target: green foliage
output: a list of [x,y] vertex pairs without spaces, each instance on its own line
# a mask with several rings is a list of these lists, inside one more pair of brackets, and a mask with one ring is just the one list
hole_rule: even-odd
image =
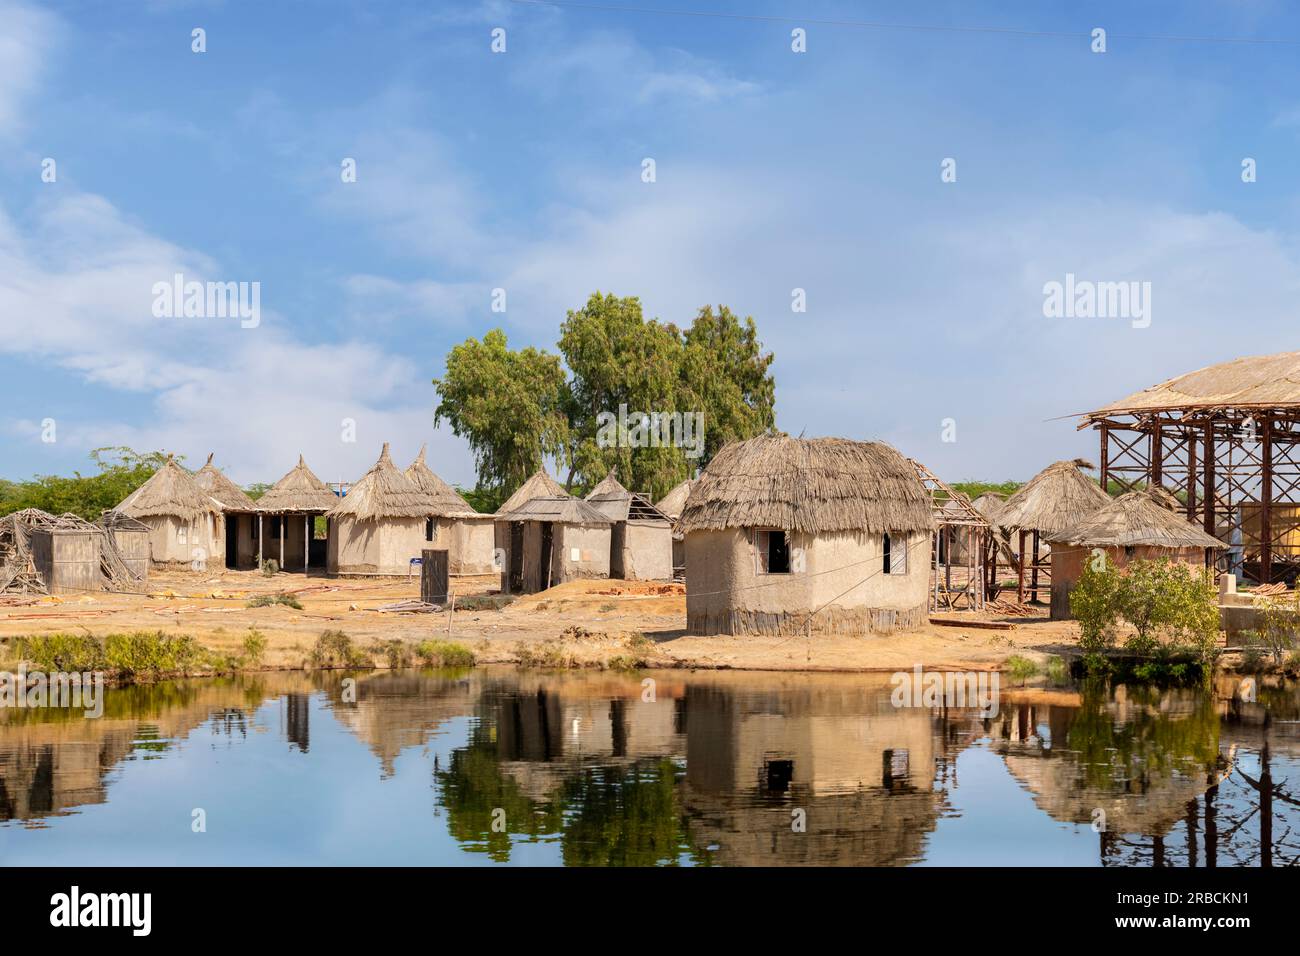
[[413,653],[411,644],[396,638],[385,640],[374,640],[368,649],[370,657],[384,659],[390,669],[397,669],[410,667],[413,661]]
[[297,597],[291,594],[280,592],[275,594],[260,594],[255,596],[246,603],[246,607],[253,608],[281,605],[299,610],[303,608]]
[[268,643],[266,637],[258,630],[251,628],[243,639],[241,647],[243,660],[246,665],[253,666],[260,664],[264,656]]
[[1058,686],[1068,683],[1069,679],[1068,667],[1064,659],[1059,656],[1050,656],[1046,663],[1046,676],[1051,684]]
[[243,489],[249,498],[255,501],[261,498],[272,486],[272,484],[263,482],[259,482],[248,485]]
[[503,488],[467,489],[457,486],[456,491],[478,512],[484,514],[491,514],[496,512],[508,497]]
[[1012,655],[1003,662],[1003,666],[1009,678],[1023,685],[1026,680],[1037,675],[1039,671],[1038,665],[1034,661],[1019,655]]
[[1093,664],[1114,647],[1118,626],[1122,621],[1134,631],[1125,648],[1136,656],[1166,658],[1179,652],[1188,653],[1203,665],[1211,665],[1218,655],[1219,616],[1216,591],[1209,571],[1162,559],[1154,561],[1135,561],[1122,571],[1107,561],[1087,561],[1080,579],[1071,593],[1071,609],[1081,626],[1080,646]]
[[367,668],[374,664],[367,655],[354,645],[350,637],[344,632],[337,630],[327,630],[319,636],[309,655],[311,665],[318,668]]
[[114,507],[146,481],[165,463],[167,456],[162,452],[140,454],[125,446],[112,446],[93,449],[89,456],[98,470],[98,474],[86,475],[74,471],[72,478],[45,474],[23,482],[0,482],[0,515],[27,508],[37,508],[53,514],[73,513],[87,520],[97,520],[103,511]]
[[[688,329],[644,317],[639,299],[596,292],[581,309],[569,311],[560,329],[559,347],[572,378],[567,378],[559,357],[531,348],[511,352],[501,329],[454,347],[447,358],[445,377],[434,380],[440,399],[434,422],[448,421],[455,433],[468,439],[476,457],[478,489],[465,495],[478,510],[492,511],[549,457],[569,469],[568,485],[592,486],[614,467],[623,484],[658,497],[700,468],[728,441],[752,437],[774,427],[775,384],[770,369],[774,355],[762,351],[752,317],[742,320],[724,306],[702,308]],[[601,428],[608,434],[623,405],[634,429],[639,415],[704,415],[699,458],[670,442],[647,443],[648,447],[628,447],[627,441],[601,441]]]
[[60,633],[47,635],[36,635],[16,638],[13,642],[13,652],[18,659],[29,661],[45,671],[73,672],[85,672],[105,669],[106,665],[102,643],[90,635]]
[[966,495],[972,500],[988,492],[993,492],[1008,497],[1012,496],[1024,483],[1010,480],[998,483],[983,481],[969,480],[950,484],[953,489]]
[[266,559],[261,566],[261,572],[264,576],[271,577],[279,572],[279,567],[278,562],[274,559]]
[[1255,640],[1272,659],[1274,665],[1281,665],[1288,651],[1297,646],[1297,635],[1300,631],[1300,590],[1292,591],[1290,600],[1286,602],[1270,598],[1257,598],[1255,603],[1260,613],[1260,627],[1254,634]]
[[415,647],[415,654],[426,667],[473,667],[477,658],[471,649],[460,643],[438,640],[423,640]]
[[494,328],[479,341],[470,337],[447,355],[445,377],[433,380],[439,397],[434,423],[448,422],[455,434],[466,438],[475,457],[479,487],[496,491],[516,488],[543,465],[544,456],[563,457],[568,444],[568,422],[564,409],[568,399],[564,373],[559,357],[531,347],[515,351],[509,349],[504,331]]
[[165,677],[189,675],[211,664],[209,655],[190,635],[172,636],[159,632],[135,632],[127,634],[110,634],[104,640],[104,654],[108,669],[127,680],[157,680]]

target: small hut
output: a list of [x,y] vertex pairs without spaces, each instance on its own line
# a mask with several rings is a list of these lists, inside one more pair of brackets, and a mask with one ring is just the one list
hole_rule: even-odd
[[1201,567],[1213,566],[1216,551],[1224,546],[1222,542],[1191,524],[1170,506],[1181,507],[1179,502],[1162,489],[1134,491],[1120,496],[1094,512],[1072,528],[1046,536],[1052,547],[1051,557],[1052,573],[1051,616],[1054,620],[1071,618],[1069,599],[1070,591],[1081,576],[1086,562],[1104,554],[1106,561],[1120,568],[1136,560],[1166,559]]
[[427,516],[437,507],[433,499],[408,479],[392,462],[388,445],[385,441],[378,461],[327,514],[331,524],[328,546],[328,567],[331,574],[407,575],[428,544],[425,536]]
[[505,552],[501,586],[504,593],[532,593],[578,578],[609,578],[612,521],[590,503],[568,495],[533,497],[511,511],[496,514],[496,545]]
[[448,550],[449,575],[487,574],[501,569],[494,567],[494,515],[479,513],[459,494],[427,466],[423,445],[418,456],[404,472],[405,477],[433,499],[434,506],[425,523],[426,548]]
[[991,522],[1004,507],[1007,499],[1005,495],[996,492],[986,491],[980,495],[971,502],[972,506]]
[[676,523],[684,508],[694,481],[689,479],[675,486],[655,506],[673,522],[673,566],[675,579],[684,577],[685,562],[684,537],[676,527]]
[[501,515],[514,511],[533,498],[542,497],[569,497],[568,491],[543,470],[539,470],[532,475],[499,507],[495,515]]
[[123,500],[115,510],[148,526],[152,562],[157,565],[186,565],[200,569],[223,563],[225,553],[220,504],[200,488],[191,475],[171,457],[143,484]]
[[223,519],[223,535],[225,548],[224,563],[227,568],[246,568],[255,566],[256,554],[255,542],[257,505],[245,492],[216,467],[213,462],[214,454],[209,454],[207,462],[194,476],[195,484],[206,494],[218,502],[221,507]]
[[685,534],[688,632],[698,634],[788,634],[885,632],[922,625],[927,618],[931,536],[935,528],[931,497],[910,462],[887,444],[831,438],[806,439],[769,435],[727,445],[715,456],[691,490],[677,527]]
[[672,524],[669,518],[655,507],[646,496],[631,492],[621,484],[612,471],[586,496],[586,500],[612,521],[609,577],[630,580],[671,580],[673,573],[672,548]]
[[1040,600],[1040,591],[1051,584],[1051,567],[1043,547],[1045,537],[1070,529],[1112,500],[1098,484],[1083,473],[1083,469],[1091,470],[1095,467],[1084,459],[1058,461],[1047,467],[1019,489],[1005,503],[994,519],[995,528],[1013,542],[1018,578],[1018,599],[1023,602],[1027,594],[1034,601]]
[[340,499],[306,464],[301,453],[298,463],[257,500],[258,526],[255,536],[257,567],[268,554],[276,559],[281,570],[320,568],[325,566],[330,537],[328,521],[324,540],[316,539],[316,518],[324,515],[337,505]]

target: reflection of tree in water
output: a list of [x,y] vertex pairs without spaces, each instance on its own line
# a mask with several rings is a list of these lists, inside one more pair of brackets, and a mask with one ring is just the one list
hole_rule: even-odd
[[693,847],[678,790],[685,771],[669,759],[639,762],[629,767],[595,767],[565,782],[564,797],[567,808],[562,839],[564,864],[571,866],[629,866],[676,865],[684,855],[696,863],[707,863],[710,855]]

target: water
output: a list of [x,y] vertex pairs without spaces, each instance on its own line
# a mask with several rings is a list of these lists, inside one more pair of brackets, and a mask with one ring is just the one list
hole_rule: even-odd
[[1221,678],[1212,691],[1099,688],[1003,692],[995,718],[967,709],[895,708],[887,676],[658,672],[632,674],[477,671],[356,674],[354,703],[343,674],[276,674],[110,690],[102,719],[50,710],[0,710],[0,862],[10,865],[276,864],[607,865],[1207,865],[1283,865],[1300,857],[1300,739],[1300,687],[1276,683],[1258,688],[1258,702],[1244,702],[1238,680]]

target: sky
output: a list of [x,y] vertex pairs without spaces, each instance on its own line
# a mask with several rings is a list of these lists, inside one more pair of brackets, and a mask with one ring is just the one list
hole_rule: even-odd
[[[175,452],[196,468],[209,454],[240,484],[277,480],[302,454],[324,480],[355,480],[389,440],[400,465],[428,443],[430,465],[449,481],[473,485],[474,463],[465,440],[434,424],[435,386],[449,348],[499,325],[513,345],[554,349],[560,322],[595,290],[640,297],[647,316],[684,325],[710,302],[753,317],[774,361],[778,427],[788,432],[887,441],[949,480],[1024,480],[1057,458],[1097,456],[1097,439],[1068,418],[1195,367],[1297,347],[1300,6],[1262,0],[1125,3],[644,0],[582,4],[465,0],[414,2],[0,2],[0,477],[90,470],[88,450],[105,444]],[[155,286],[179,273],[188,281],[259,283],[261,320],[155,316]],[[1045,315],[1045,286],[1069,277],[1149,288],[1146,318]],[[505,289],[505,312],[493,312],[493,289]],[[1093,29],[1106,30],[1105,52],[1094,52]]]

